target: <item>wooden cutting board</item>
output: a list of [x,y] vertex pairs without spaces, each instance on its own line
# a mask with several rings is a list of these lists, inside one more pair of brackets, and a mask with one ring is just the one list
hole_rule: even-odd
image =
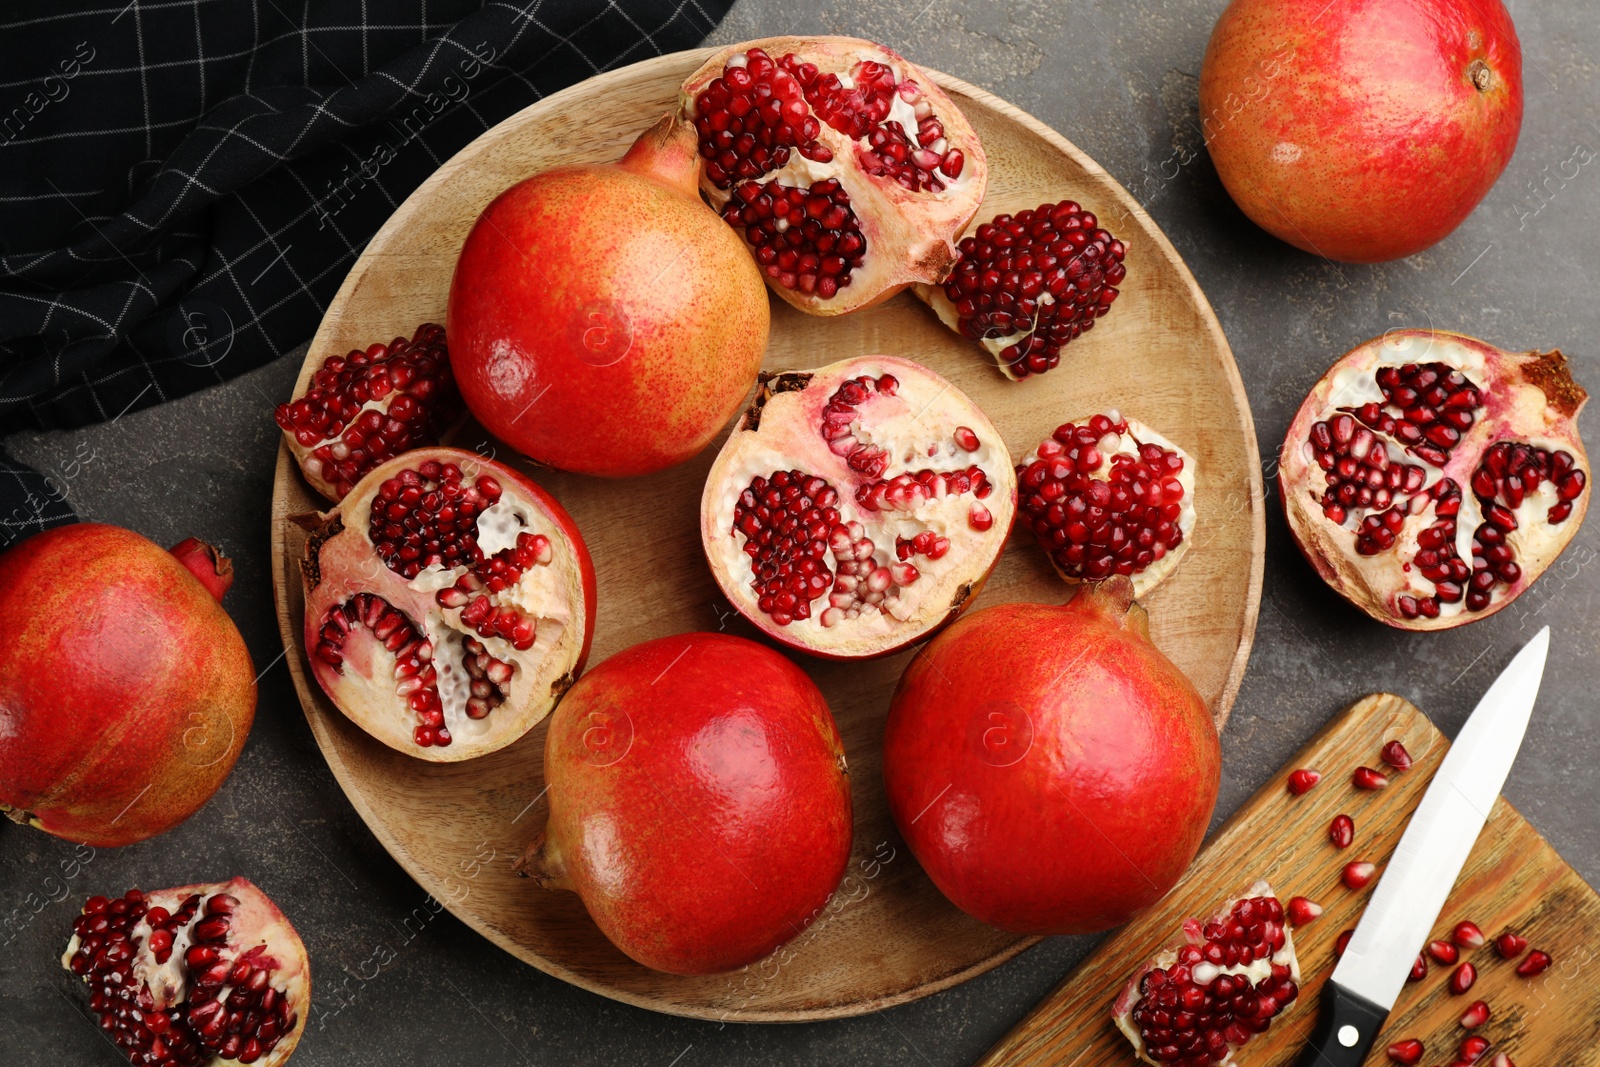
[[[1109,1067],[1137,1064],[1130,1045],[1110,1020],[1110,1006],[1137,964],[1171,939],[1184,916],[1206,916],[1257,878],[1267,878],[1283,901],[1300,894],[1324,904],[1324,915],[1293,933],[1304,978],[1300,1000],[1267,1033],[1256,1036],[1238,1057],[1248,1067],[1282,1067],[1293,1062],[1314,1022],[1321,988],[1334,966],[1333,945],[1341,931],[1354,927],[1372,890],[1350,891],[1339,880],[1344,863],[1361,858],[1385,865],[1450,743],[1417,708],[1397,696],[1382,694],[1365,697],[1339,714],[1215,834],[1180,885],[1156,907],[1109,937],[980,1061],[980,1067]],[[1477,982],[1466,996],[1450,995],[1447,969],[1434,965],[1426,979],[1406,986],[1366,1064],[1391,1064],[1384,1050],[1395,1040],[1417,1037],[1427,1046],[1421,1065],[1452,1063],[1463,1036],[1458,1016],[1476,998],[1489,1003],[1492,1019],[1477,1031],[1494,1044],[1481,1063],[1502,1049],[1521,1067],[1550,1067],[1600,1063],[1600,986],[1595,967],[1600,939],[1600,898],[1505,799],[1498,800],[1432,934],[1446,940],[1457,921],[1476,921],[1490,939],[1510,927],[1556,958],[1541,977],[1523,978],[1489,946],[1464,956],[1478,968]],[[1358,792],[1349,782],[1358,765],[1380,767],[1378,749],[1387,740],[1401,739],[1417,762],[1404,774],[1385,767],[1392,784],[1378,792]],[[1285,779],[1297,766],[1322,770],[1323,782],[1301,798],[1288,795]],[[1356,842],[1341,852],[1328,841],[1327,825],[1342,811],[1356,821]]]

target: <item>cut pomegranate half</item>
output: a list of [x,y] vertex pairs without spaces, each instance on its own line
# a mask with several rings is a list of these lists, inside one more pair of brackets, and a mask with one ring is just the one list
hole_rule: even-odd
[[1117,573],[1133,578],[1135,596],[1142,598],[1176,569],[1190,545],[1196,519],[1194,503],[1195,468],[1192,458],[1154,430],[1113,410],[1063,424],[1017,466],[1020,512],[1059,575],[1070,583],[1101,580]]
[[470,452],[437,447],[408,453],[373,470],[334,511],[301,519],[310,531],[302,564],[306,591],[305,642],[315,677],[333,702],[365,731],[397,750],[432,761],[458,761],[496,750],[518,739],[547,714],[583,669],[594,626],[595,580],[593,566],[578,529],[556,500],[524,475]]
[[1240,898],[1227,902],[1210,920],[1185,919],[1179,938],[1138,969],[1113,1006],[1114,1021],[1133,1045],[1139,1059],[1160,1067],[1170,1064],[1198,1067],[1233,1063],[1233,1054],[1254,1036],[1264,1031],[1298,999],[1300,975],[1292,935],[1286,924],[1284,910],[1268,882],[1258,881]]
[[721,589],[740,613],[781,644],[833,658],[860,658],[893,652],[956,617],[972,601],[999,557],[1016,511],[1016,483],[1008,452],[998,431],[970,399],[933,371],[902,357],[864,356],[811,371],[764,375],[754,403],[734,429],[708,475],[701,507],[701,532],[708,560]]
[[1061,348],[1093,327],[1095,320],[1108,312],[1126,275],[1124,243],[1099,226],[1096,216],[1073,201],[1066,200],[1013,214],[999,214],[959,241],[959,257],[950,273],[938,285],[918,284],[915,293],[930,305],[947,326],[986,349],[1007,377],[1015,381],[1051,370],[1059,364]]
[[1374,618],[1398,628],[1432,631],[1490,616],[1513,601],[1552,563],[1576,533],[1587,509],[1587,459],[1576,424],[1587,394],[1572,379],[1560,351],[1509,353],[1462,334],[1405,329],[1363,344],[1338,361],[1312,390],[1292,423],[1280,456],[1279,486],[1291,530],[1306,558],[1335,590]]
[[940,282],[956,258],[955,239],[975,213],[986,188],[987,164],[978,137],[952,101],[925,72],[880,44],[848,37],[778,37],[735,45],[718,52],[683,84],[682,108],[698,129],[703,191],[714,208],[744,235],[772,291],[801,310],[818,315],[841,314],[875,304],[914,283]]
[[274,415],[309,484],[330,500],[340,501],[364,475],[381,463],[411,449],[434,445],[464,419],[465,410],[452,377],[443,327],[430,323],[419,326],[413,338],[396,337],[387,345],[379,343],[338,356],[307,360],[297,381],[292,400],[277,407]]
[[134,888],[118,899],[92,896],[76,919],[61,965],[84,980],[90,991],[89,1009],[101,1028],[132,1063],[176,1067],[232,1063],[274,1065],[287,1061],[302,1036],[310,998],[309,964],[304,947],[294,928],[266,895],[246,879],[235,878],[224,884],[193,885],[144,893]]

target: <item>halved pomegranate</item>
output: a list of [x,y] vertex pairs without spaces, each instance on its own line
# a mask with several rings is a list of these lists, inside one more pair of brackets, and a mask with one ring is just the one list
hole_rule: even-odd
[[1125,244],[1099,225],[1097,217],[1069,199],[1013,214],[1001,213],[959,242],[960,255],[949,275],[933,285],[919,283],[914,290],[949,327],[987,350],[1005,375],[1014,381],[1050,370],[1059,365],[1061,348],[1093,327],[1096,319],[1106,314],[1121,291],[1116,288],[1126,277]]
[[1443,629],[1489,616],[1513,601],[1553,562],[1578,530],[1587,507],[1587,460],[1576,422],[1587,395],[1573,380],[1560,351],[1511,353],[1458,333],[1403,329],[1363,344],[1339,360],[1313,388],[1291,425],[1280,456],[1279,486],[1292,533],[1307,559],[1333,588],[1369,615],[1394,627],[1415,630]]
[[683,84],[681,107],[697,128],[703,161],[702,189],[714,208],[744,235],[773,292],[803,311],[821,315],[841,314],[874,304],[917,282],[941,282],[955,258],[955,239],[975,213],[986,189],[987,163],[976,134],[952,101],[925,72],[882,45],[849,37],[778,37],[736,45],[718,52]]
[[412,338],[396,337],[388,345],[378,343],[319,361],[307,359],[296,384],[292,400],[277,407],[274,415],[308,482],[331,501],[341,500],[365,474],[386,460],[412,449],[438,444],[445,434],[463,419],[465,409],[454,384],[443,326],[425,322]]
[[302,565],[306,594],[305,640],[313,672],[330,699],[360,727],[392,748],[431,761],[457,761],[494,751],[516,740],[543,719],[583,669],[594,626],[595,575],[579,530],[554,498],[522,474],[468,451],[437,448],[410,452],[375,469],[333,511],[301,520],[310,532]]
[[1195,472],[1193,458],[1157,432],[1113,409],[1063,424],[1018,465],[1019,510],[1059,575],[1068,582],[1097,581],[1119,574],[1132,577],[1135,597],[1142,597],[1174,571],[1189,548],[1196,520],[1194,501]]
[[1255,1035],[1264,1031],[1298,999],[1300,974],[1293,941],[1282,906],[1268,883],[1258,880],[1241,898],[1229,901],[1209,920],[1185,919],[1180,937],[1140,968],[1113,1005],[1114,1020],[1133,1045],[1139,1058],[1158,1067],[1174,1063],[1189,1067],[1233,1063],[1232,1055]]
[[890,653],[954,618],[970,603],[998,559],[1016,512],[1016,480],[1002,436],[972,401],[939,375],[907,358],[865,355],[811,371],[764,375],[754,402],[730,435],[708,476],[701,504],[701,535],[713,574],[736,610],[784,645],[826,657],[858,658]]
[[191,1067],[229,1063],[276,1065],[287,1061],[301,1038],[310,999],[310,972],[305,947],[291,924],[263,892],[244,878],[234,878],[226,883],[192,885],[146,893],[134,888],[119,898],[91,897],[77,917],[61,964],[90,988],[89,1008],[108,1037],[132,1063],[164,1067]]

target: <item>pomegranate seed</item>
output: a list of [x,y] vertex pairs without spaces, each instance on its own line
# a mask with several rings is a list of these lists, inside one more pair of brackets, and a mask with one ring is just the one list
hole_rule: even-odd
[[1425,1050],[1423,1043],[1416,1039],[1405,1039],[1388,1046],[1387,1053],[1390,1059],[1407,1067],[1414,1067],[1420,1060]]
[[1317,918],[1322,914],[1324,910],[1320,904],[1304,896],[1294,896],[1288,903],[1286,913],[1292,924],[1296,926],[1303,926]]
[[1495,940],[1495,951],[1503,958],[1509,960],[1517,958],[1526,949],[1528,941],[1508,929]]
[[1469,962],[1462,962],[1451,975],[1449,987],[1452,994],[1459,995],[1465,994],[1476,981],[1476,970],[1473,964]]
[[1329,840],[1339,849],[1347,848],[1352,844],[1355,830],[1353,819],[1348,814],[1338,814],[1332,821],[1329,828]]
[[1497,1052],[1490,1061],[1490,1067],[1517,1067],[1509,1056],[1503,1052]]
[[1354,861],[1344,866],[1341,876],[1341,881],[1349,888],[1358,890],[1366,887],[1372,881],[1376,868],[1373,863],[1365,861]]
[[953,432],[953,437],[957,445],[963,450],[969,452],[977,451],[980,446],[979,438],[973,430],[965,426],[958,426]]
[[1459,1056],[1461,1061],[1469,1064],[1475,1062],[1485,1054],[1490,1047],[1490,1042],[1485,1038],[1477,1035],[1473,1035],[1463,1039],[1459,1047]]
[[1426,977],[1428,970],[1428,964],[1426,956],[1420,952],[1415,961],[1408,977],[1408,981],[1419,981]]
[[1480,928],[1474,923],[1470,921],[1464,921],[1457,924],[1452,934],[1452,941],[1462,949],[1473,950],[1480,948],[1487,942]]
[[1342,957],[1354,932],[1354,929],[1348,929],[1341,932],[1335,942],[1334,953],[1336,960]]
[[1535,949],[1517,966],[1516,973],[1521,976],[1526,977],[1536,976],[1549,968],[1553,961],[1550,955],[1540,950]]
[[1462,1027],[1469,1030],[1476,1029],[1488,1020],[1490,1016],[1489,1008],[1485,1001],[1479,1000],[1472,1003],[1461,1016],[1459,1022]]
[[1303,768],[1292,771],[1288,778],[1288,791],[1295,796],[1303,795],[1318,784],[1322,777],[1321,772],[1313,769]]
[[942,296],[956,311],[959,332],[974,341],[1024,335],[995,354],[1002,371],[1014,380],[1049,371],[1059,364],[1061,348],[1094,326],[1095,320],[1109,311],[1126,273],[1124,244],[1098,225],[1097,217],[1069,199],[1016,214],[1000,214],[960,241],[958,260],[942,285]]
[[1427,946],[1426,950],[1431,957],[1440,964],[1447,966],[1453,965],[1459,960],[1459,952],[1456,946],[1451,942],[1443,940],[1432,940]]
[[1413,759],[1402,742],[1398,740],[1392,740],[1384,745],[1381,752],[1381,757],[1384,762],[1401,771],[1409,769],[1413,763]]
[[1364,790],[1379,790],[1389,785],[1389,779],[1379,771],[1366,767],[1360,767],[1353,773],[1352,782],[1356,788]]

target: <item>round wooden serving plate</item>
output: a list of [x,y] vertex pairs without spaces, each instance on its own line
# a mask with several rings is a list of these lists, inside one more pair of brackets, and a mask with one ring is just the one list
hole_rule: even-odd
[[[1034,943],[980,924],[950,906],[921,871],[892,826],[883,793],[879,745],[889,697],[911,652],[868,663],[803,662],[831,702],[850,759],[857,833],[850,871],[827,911],[775,957],[729,976],[683,978],[646,970],[608,944],[573,894],[538,890],[510,867],[543,823],[542,726],[508,748],[471,761],[443,765],[410,758],[371,739],[332,706],[309,676],[302,639],[301,532],[287,517],[326,506],[307,486],[284,448],[276,472],[272,532],[278,614],[293,676],[315,737],[356,810],[403,867],[455,915],[507,951],[554,976],[621,1001],[679,1015],[743,1021],[793,1021],[854,1015],[918,998],[975,977]],[[1122,187],[1063,137],[1002,100],[953,78],[930,72],[978,129],[992,172],[979,220],[1071,197],[1089,207],[1128,247],[1128,276],[1116,307],[1047,375],[1013,384],[908,293],[862,313],[833,319],[807,317],[774,298],[767,369],[806,368],[865,353],[899,354],[927,363],[973,397],[1002,431],[1013,457],[1021,457],[1063,421],[1114,406],[1158,429],[1197,458],[1196,540],[1179,572],[1148,597],[1154,641],[1191,676],[1222,724],[1237,691],[1258,617],[1264,543],[1262,481],[1249,407],[1226,340],[1204,296],[1164,235]],[[361,254],[316,333],[308,358],[318,360],[444,320],[448,285],[460,244],[482,207],[516,180],[562,162],[615,160],[638,133],[674,104],[678,84],[711,53],[707,50],[665,56],[602,75],[539,102],[485,133],[447,163],[407,199]],[[639,641],[675,632],[720,629],[755,636],[718,593],[698,542],[697,507],[715,446],[693,461],[649,479],[609,481],[535,470],[583,529],[599,575],[597,626],[591,664]],[[1068,593],[1020,525],[976,606],[1021,599],[1060,603]],[[464,447],[494,448],[474,426],[456,440]]]

